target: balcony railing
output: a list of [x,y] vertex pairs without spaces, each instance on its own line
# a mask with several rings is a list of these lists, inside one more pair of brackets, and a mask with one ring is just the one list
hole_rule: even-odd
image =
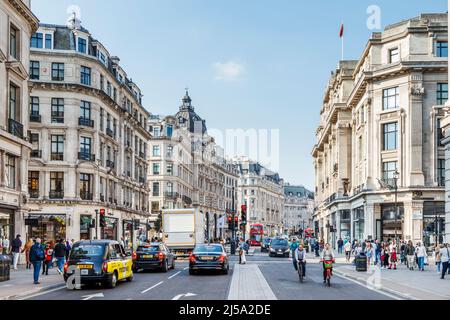
[[79,125],[82,126],[92,127],[93,129],[94,125],[94,121],[90,119],[82,117],[80,117],[79,120]]
[[23,139],[23,125],[19,122],[13,119],[8,119],[8,132],[13,135],[21,139]]
[[32,150],[31,153],[31,158],[41,158],[42,156],[42,151],[40,150]]
[[64,197],[64,191],[57,190],[59,191],[50,191],[49,194],[49,198],[52,199],[63,199]]
[[164,196],[165,198],[174,199],[174,200],[178,198],[179,197],[179,193],[177,192],[170,191],[166,191],[165,193],[164,191]]
[[104,195],[100,195],[100,200],[101,202],[105,202],[105,196]]
[[93,198],[93,194],[88,192],[83,191],[81,192],[80,193],[80,198],[83,200],[91,200],[92,202]]
[[64,112],[53,112],[51,113],[52,123],[64,123]]
[[446,177],[439,177],[438,180],[438,186],[441,187],[445,187],[445,181],[446,183],[445,178]]
[[184,196],[182,198],[183,202],[189,205],[192,204],[192,199],[190,197]]
[[90,161],[92,162],[95,161],[95,155],[93,154],[91,154],[87,152],[79,152],[78,154],[78,158],[79,160]]
[[30,119],[29,117],[30,122],[41,123],[41,115],[39,114],[30,114]]
[[62,153],[51,153],[51,160],[54,161],[63,161],[64,157],[64,154]]
[[35,199],[39,198],[39,190],[29,190],[29,195],[31,199]]
[[110,160],[106,160],[106,167],[113,169],[115,168],[115,164],[114,162]]
[[108,128],[106,130],[106,134],[109,136],[113,138],[114,137],[114,133],[112,129]]

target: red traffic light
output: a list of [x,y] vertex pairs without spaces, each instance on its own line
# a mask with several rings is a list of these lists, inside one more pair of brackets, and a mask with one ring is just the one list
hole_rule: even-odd
[[231,222],[232,221],[232,217],[230,216],[228,216],[228,221]]
[[100,215],[105,215],[105,209],[100,209]]
[[235,221],[238,222],[238,218],[239,217],[235,216]]
[[247,208],[248,207],[244,204],[245,205],[241,205],[241,211],[246,212]]

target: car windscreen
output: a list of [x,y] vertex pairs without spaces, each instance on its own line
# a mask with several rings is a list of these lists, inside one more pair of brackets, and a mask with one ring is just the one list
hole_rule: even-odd
[[160,247],[158,246],[141,246],[137,248],[138,253],[139,252],[150,253],[158,252],[160,249]]
[[72,249],[70,256],[71,259],[88,259],[94,257],[104,257],[105,247],[104,245],[94,245],[88,244],[84,245],[82,244],[80,245],[75,245]]
[[222,253],[223,251],[222,247],[220,246],[202,245],[195,247],[194,252],[195,253]]
[[287,240],[279,239],[275,239],[272,241],[272,245],[281,246],[287,246],[288,244]]

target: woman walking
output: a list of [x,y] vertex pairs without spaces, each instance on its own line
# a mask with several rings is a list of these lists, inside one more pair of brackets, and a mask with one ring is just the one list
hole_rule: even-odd
[[397,268],[397,249],[395,241],[394,242],[390,244],[389,248],[390,256],[390,260],[389,269],[392,269],[392,266],[394,266],[393,270],[394,269],[395,271]]
[[420,271],[424,271],[424,268],[425,258],[427,255],[426,249],[421,242],[419,242],[416,251],[416,253],[418,261],[419,269]]
[[29,239],[26,243],[22,251],[22,253],[25,253],[26,261],[26,269],[31,269],[32,263],[31,265],[30,256],[30,252],[31,248],[33,245],[34,244],[32,239]]
[[48,271],[51,266],[52,266],[53,260],[53,247],[52,249],[50,243],[47,243],[44,252],[45,258],[43,262],[43,268],[42,275],[48,275]]
[[439,275],[441,272],[441,260],[440,249],[443,248],[443,245],[439,245],[435,247],[435,251],[434,252],[435,258],[436,270]]

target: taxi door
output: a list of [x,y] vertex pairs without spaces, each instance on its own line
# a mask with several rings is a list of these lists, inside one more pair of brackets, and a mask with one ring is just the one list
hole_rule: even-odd
[[131,256],[127,255],[125,251],[123,246],[119,244],[116,244],[116,250],[121,258],[116,262],[116,265],[119,277],[118,277],[120,280],[128,278],[132,276],[132,260]]

